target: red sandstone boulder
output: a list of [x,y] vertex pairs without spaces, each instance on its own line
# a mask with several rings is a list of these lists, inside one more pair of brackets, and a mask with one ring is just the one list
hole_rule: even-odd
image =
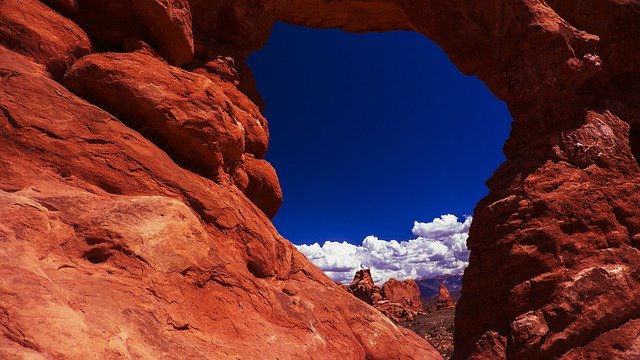
[[167,62],[177,65],[190,61],[194,53],[194,46],[191,13],[188,1],[182,0],[44,0],[53,7],[59,10],[82,26],[101,45],[108,49],[121,49],[125,47],[125,43],[134,39],[144,39],[157,48]]
[[37,0],[8,0],[0,2],[0,44],[8,48],[25,55],[46,66],[47,70],[56,78],[60,78],[72,64],[83,56],[89,54],[92,49],[88,38],[84,31],[71,21],[58,14]]
[[65,76],[64,84],[77,94],[119,115],[133,128],[141,132],[168,150],[175,159],[189,167],[205,174],[217,175],[223,172],[224,165],[240,160],[244,149],[244,130],[228,110],[233,106],[229,99],[207,78],[176,68],[170,67],[145,53],[138,52],[126,54],[107,53],[87,56]]
[[149,40],[151,44],[155,45],[163,56],[165,60],[172,64],[181,64],[191,60],[194,52],[194,47],[192,29],[192,19],[189,4],[187,0],[132,0],[131,2],[137,25],[143,37]]
[[212,75],[203,76],[172,67],[144,52],[126,54],[106,53],[87,56],[69,71],[62,82],[73,92],[119,115],[130,126],[162,146],[174,159],[188,168],[218,181],[226,181],[229,172],[234,183],[269,217],[273,217],[282,203],[282,194],[275,170],[266,161],[255,159],[251,154],[242,155],[248,142],[253,153],[264,154],[268,140],[267,124],[254,105],[231,85]]
[[453,300],[451,297],[446,285],[440,283],[439,287],[439,291],[438,296],[436,302],[436,308],[439,309],[448,309],[455,308],[455,305]]
[[245,152],[251,154],[257,158],[263,158],[267,151],[269,139],[268,124],[257,105],[245,95],[237,90],[242,91],[239,85],[239,78],[232,58],[225,57],[223,61],[219,58],[208,62],[202,67],[198,67],[192,71],[205,76],[215,84],[217,89],[223,92],[224,94],[234,106],[229,109],[231,116],[241,123],[244,129],[245,135]]
[[282,193],[276,172],[273,168],[266,160],[256,159],[249,155],[243,156],[244,162],[244,169],[248,178],[248,183],[245,191],[243,191],[248,198],[270,218],[275,216],[282,203],[283,199]]
[[154,141],[168,151],[171,156],[184,165],[205,175],[216,176],[224,172],[224,167],[241,160],[244,149],[244,130],[231,111],[233,104],[218,87],[205,77],[169,66],[145,53],[137,52],[124,54],[112,53],[95,54],[84,58],[71,69],[64,79],[65,86],[78,95],[118,115],[129,125]]
[[419,312],[412,309],[402,304],[385,300],[378,300],[374,305],[375,308],[396,323],[399,323],[409,321],[413,321],[415,317]]

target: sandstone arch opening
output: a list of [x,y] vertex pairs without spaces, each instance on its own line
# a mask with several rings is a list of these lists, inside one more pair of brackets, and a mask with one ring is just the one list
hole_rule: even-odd
[[[456,313],[456,359],[479,358],[524,358],[539,359],[561,356],[569,358],[587,357],[605,353],[612,357],[633,358],[627,350],[605,348],[618,341],[630,345],[630,337],[619,341],[622,329],[638,329],[640,302],[630,294],[640,287],[639,281],[628,270],[640,263],[640,255],[634,245],[637,241],[636,207],[639,201],[630,191],[638,185],[625,185],[629,174],[638,174],[634,135],[629,136],[629,124],[635,124],[638,111],[632,91],[612,91],[611,86],[621,75],[632,80],[639,70],[637,57],[632,58],[633,65],[618,51],[623,48],[635,53],[638,46],[624,39],[637,29],[638,15],[635,2],[623,3],[604,1],[587,10],[586,2],[555,1],[551,2],[525,1],[495,2],[494,6],[456,2],[435,5],[430,2],[371,2],[366,4],[347,1],[341,3],[317,2],[299,8],[285,6],[281,18],[294,24],[362,31],[410,29],[423,33],[441,45],[461,71],[480,77],[497,97],[507,101],[514,120],[510,136],[505,145],[506,162],[499,167],[488,182],[490,193],[477,206],[468,244],[471,249],[470,265],[465,274],[463,296]],[[598,274],[614,277],[606,260],[612,252],[625,280],[616,284],[615,297],[604,291],[586,302],[575,297],[589,290],[581,285],[589,280],[591,290],[606,286]],[[614,316],[603,315],[599,303],[614,306],[622,314]],[[602,197],[590,192],[591,187],[602,190]],[[569,235],[561,229],[583,229]],[[611,320],[605,324],[596,319],[601,316]],[[624,304],[633,303],[631,311]]]
[[[505,148],[506,159],[487,182],[490,192],[476,207],[469,243],[471,257],[456,317],[454,359],[637,359],[640,327],[640,250],[640,174],[634,137],[628,133],[640,117],[637,93],[640,70],[639,17],[637,0],[386,1],[295,1],[166,0],[106,1],[0,0],[0,152],[0,235],[2,239],[0,288],[1,306],[0,358],[56,356],[85,359],[84,349],[91,349],[96,357],[161,357],[178,349],[184,357],[197,358],[207,354],[248,358],[386,359],[439,358],[425,341],[400,330],[379,313],[344,294],[274,229],[269,218],[280,203],[272,167],[262,159],[268,143],[259,109],[245,95],[257,100],[242,70],[247,55],[261,46],[276,20],[312,27],[334,27],[356,32],[406,30],[419,32],[439,43],[462,72],[480,77],[496,96],[508,102],[514,121]],[[140,129],[149,126],[173,142],[153,144]],[[175,163],[177,159],[215,171],[201,176]],[[105,254],[93,254],[91,245],[98,236],[104,243]]]
[[487,194],[484,182],[504,159],[501,148],[508,133],[510,117],[503,103],[498,100],[476,79],[461,74],[437,46],[421,35],[409,32],[356,34],[335,30],[320,30],[277,23],[264,49],[252,54],[249,60],[266,105],[265,114],[270,124],[270,148],[267,158],[278,172],[286,200],[273,221],[281,233],[296,244],[323,243],[328,240],[361,244],[366,235],[375,235],[382,239],[410,240],[413,221],[427,222],[451,212],[464,221],[463,215],[471,213],[476,202]]

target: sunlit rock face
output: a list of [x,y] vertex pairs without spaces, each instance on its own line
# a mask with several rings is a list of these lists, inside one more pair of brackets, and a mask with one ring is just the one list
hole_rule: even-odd
[[491,193],[476,206],[468,241],[470,258],[456,312],[454,359],[637,359],[640,353],[640,171],[637,158],[640,154],[640,0],[385,1],[267,0],[243,1],[176,0],[102,1],[72,0],[0,0],[0,241],[0,325],[0,358],[244,358],[385,359],[440,358],[425,341],[395,326],[381,314],[336,286],[273,229],[269,219],[277,210],[282,197],[274,170],[262,158],[268,142],[268,126],[258,110],[263,106],[244,59],[265,42],[274,20],[315,27],[337,27],[351,31],[414,30],[435,40],[463,72],[480,77],[496,96],[508,102],[514,125],[504,149],[507,159],[487,182]]
[[276,172],[264,158],[269,139],[268,124],[260,112],[260,100],[242,58],[260,43],[250,38],[262,9],[257,2],[247,9],[233,2],[200,3],[183,0],[98,1],[70,0],[14,0],[0,2],[0,359],[405,359],[442,359],[424,339],[393,324],[388,318],[335,285],[276,231],[270,221],[283,200]]

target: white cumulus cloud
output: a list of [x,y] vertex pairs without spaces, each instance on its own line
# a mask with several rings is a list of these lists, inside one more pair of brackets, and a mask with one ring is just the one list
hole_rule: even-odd
[[466,247],[468,232],[472,220],[472,216],[466,216],[462,222],[455,215],[447,214],[426,223],[415,221],[412,231],[415,238],[403,241],[381,239],[372,235],[366,237],[360,246],[344,242],[327,241],[323,244],[300,245],[296,247],[335,281],[350,283],[356,271],[362,267],[371,268],[375,283],[381,283],[393,277],[397,279],[418,278],[442,274],[461,274],[468,263],[469,252]]

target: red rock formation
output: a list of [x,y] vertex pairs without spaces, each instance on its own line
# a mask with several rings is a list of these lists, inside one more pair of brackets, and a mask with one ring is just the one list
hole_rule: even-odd
[[[150,23],[127,23],[127,2],[49,1],[91,33],[98,46],[92,49],[83,30],[37,1],[0,1],[0,260],[0,359],[55,357],[73,359],[135,358],[140,359],[181,358],[260,358],[374,359],[441,358],[425,340],[396,326],[384,316],[338,288],[275,230],[265,214],[272,216],[282,200],[275,171],[261,158],[266,150],[268,131],[257,106],[236,88],[237,84],[212,72],[197,73],[170,66],[166,61],[179,64],[181,58],[162,42],[171,41],[172,25],[189,23],[180,17],[146,14],[154,29],[167,29],[167,39],[145,27]],[[138,36],[139,51],[126,53],[129,30]],[[181,2],[157,2],[168,9]],[[118,49],[85,56],[89,51]]]
[[440,284],[439,287],[439,292],[438,297],[436,301],[436,308],[439,309],[451,309],[455,307],[454,301],[453,301],[447,288],[444,284]]
[[414,280],[409,279],[402,281],[391,278],[383,284],[381,294],[382,300],[374,304],[374,307],[397,323],[409,321],[413,321],[416,315],[424,312],[424,307],[417,284]]
[[[463,72],[480,77],[494,94],[507,102],[514,118],[511,135],[504,148],[506,160],[487,183],[491,193],[477,205],[468,242],[471,255],[456,313],[454,359],[637,358],[640,308],[640,166],[640,42],[640,3],[636,0],[478,1],[382,0],[360,1],[131,1],[47,0],[62,16],[35,0],[0,1],[0,178],[2,253],[0,354],[5,358],[40,356],[87,358],[82,349],[92,349],[96,357],[162,358],[178,351],[187,358],[232,354],[247,358],[290,357],[311,354],[316,358],[379,359],[437,357],[426,343],[396,328],[382,316],[343,293],[276,233],[264,213],[272,214],[279,195],[263,202],[266,189],[277,191],[272,171],[261,165],[251,176],[245,163],[252,153],[259,160],[266,147],[264,125],[247,98],[260,102],[243,58],[263,44],[275,19],[306,26],[343,28],[352,31],[415,30],[435,40]],[[64,82],[84,100],[56,83],[75,62],[90,52],[142,50],[148,54],[94,54],[76,64]],[[192,95],[214,110],[210,118],[183,101]],[[233,69],[205,64],[230,57]],[[252,175],[258,190],[251,196],[262,212],[247,199]],[[245,131],[238,133],[225,116],[235,117]],[[210,93],[200,94],[190,81],[206,87]],[[243,112],[259,121],[242,123]],[[190,60],[183,69],[169,67]]]
[[391,278],[382,285],[382,295],[384,299],[394,303],[400,304],[414,311],[419,312],[423,311],[423,303],[418,286],[414,280],[410,279],[399,281],[394,278]]
[[374,307],[392,320],[397,323],[413,320],[415,316],[423,311],[423,305],[417,285],[414,280],[404,280],[402,282],[392,278],[383,284],[382,288],[375,285],[371,275],[370,268],[357,271],[351,284],[345,289],[356,297]]
[[363,269],[356,272],[354,278],[349,286],[350,291],[354,296],[368,304],[373,305],[376,301],[382,300],[381,291],[379,287],[375,285],[371,275],[370,269]]
[[55,12],[37,0],[13,0],[0,3],[1,8],[0,17],[0,38],[3,46],[30,57],[33,61],[46,66],[48,72],[56,78],[60,78],[66,71],[68,67],[83,56],[90,53],[91,47],[88,36],[73,22]]
[[570,359],[595,358],[636,359],[640,350],[637,339],[623,334],[640,332],[640,276],[637,270],[640,259],[640,122],[640,44],[636,39],[640,26],[640,2],[611,0],[505,1],[378,1],[340,1],[288,2],[278,9],[280,18],[299,25],[337,27],[354,31],[409,29],[420,32],[436,41],[463,72],[480,77],[494,94],[507,102],[513,117],[512,132],[504,148],[506,160],[487,183],[491,193],[477,205],[469,235],[470,263],[464,275],[462,294],[456,308],[454,359]]
[[48,4],[57,9],[80,25],[103,47],[116,49],[126,47],[126,43],[134,39],[145,39],[158,50],[169,63],[178,65],[190,61],[194,53],[194,46],[191,11],[188,0],[44,0]]
[[373,305],[376,309],[396,323],[400,323],[414,320],[419,311],[414,310],[402,304],[385,300],[379,300]]

